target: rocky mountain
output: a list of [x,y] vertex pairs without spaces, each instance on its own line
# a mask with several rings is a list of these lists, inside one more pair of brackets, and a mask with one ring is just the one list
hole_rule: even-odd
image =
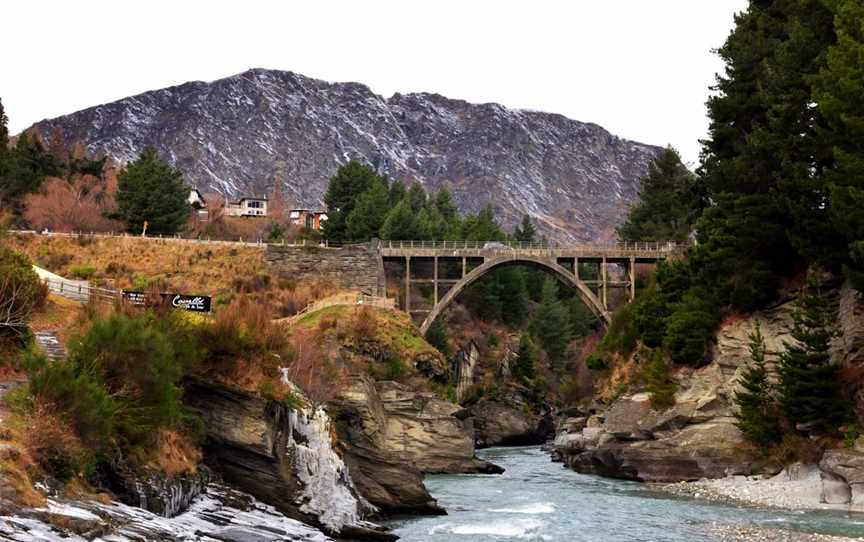
[[204,191],[217,191],[230,196],[269,193],[276,180],[284,183],[283,192],[291,204],[320,208],[327,181],[340,165],[354,158],[370,163],[393,178],[420,182],[430,190],[446,184],[463,210],[473,212],[490,202],[506,225],[511,226],[527,211],[546,235],[559,240],[587,240],[608,239],[636,196],[638,180],[659,148],[618,138],[599,126],[548,113],[509,109],[497,104],[473,104],[433,94],[396,94],[387,100],[358,83],[329,83],[290,72],[256,69],[212,82],[193,82],[149,92],[54,119],[41,121],[34,126],[48,139],[61,132],[66,142],[82,142],[94,154],[106,153],[122,162],[133,159],[145,146],[153,146],[185,174],[188,182]]

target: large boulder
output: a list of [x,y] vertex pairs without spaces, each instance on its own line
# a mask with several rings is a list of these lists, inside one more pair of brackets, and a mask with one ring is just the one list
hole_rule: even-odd
[[823,496],[823,502],[832,503],[849,504],[858,509],[864,509],[864,453],[854,449],[833,449],[825,451],[819,465],[822,474]]

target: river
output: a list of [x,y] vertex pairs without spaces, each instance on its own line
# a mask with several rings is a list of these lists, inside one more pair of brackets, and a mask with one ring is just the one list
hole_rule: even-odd
[[397,519],[389,524],[404,542],[486,542],[507,540],[566,541],[619,541],[686,542],[717,539],[717,525],[751,526],[804,532],[853,536],[864,536],[864,516],[819,511],[793,512],[718,504],[691,499],[671,497],[642,484],[579,474],[550,461],[549,456],[537,447],[483,449],[478,455],[505,468],[504,475],[436,475],[427,477],[426,483],[430,491],[449,512],[447,516]]

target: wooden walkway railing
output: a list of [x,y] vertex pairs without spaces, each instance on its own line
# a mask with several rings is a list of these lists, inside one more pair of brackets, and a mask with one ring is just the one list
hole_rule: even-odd
[[300,320],[307,315],[334,306],[357,306],[364,305],[376,308],[391,309],[395,308],[395,300],[361,293],[350,292],[335,295],[311,303],[295,314],[291,316],[275,320],[275,322],[284,326],[289,327]]

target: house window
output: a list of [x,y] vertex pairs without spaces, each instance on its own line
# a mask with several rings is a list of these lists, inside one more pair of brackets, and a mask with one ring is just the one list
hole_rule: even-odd
[[263,207],[263,202],[259,201],[248,201],[247,203],[247,207],[252,208],[258,209]]

